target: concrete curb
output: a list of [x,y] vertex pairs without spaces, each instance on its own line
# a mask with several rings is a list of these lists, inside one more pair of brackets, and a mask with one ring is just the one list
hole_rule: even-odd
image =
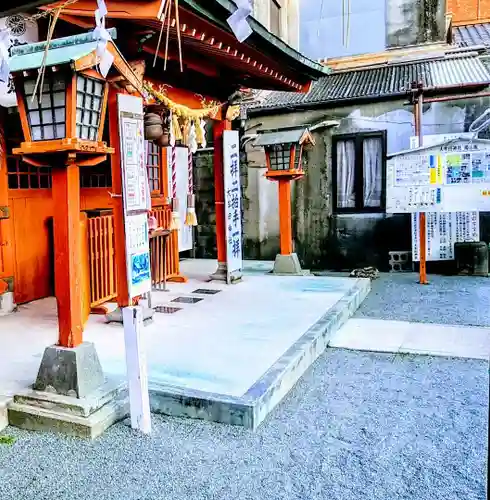
[[174,387],[150,381],[150,403],[152,412],[179,417],[188,417],[241,426],[255,430],[265,418],[288,393],[303,374],[326,349],[332,336],[356,311],[371,290],[371,282],[367,279],[358,279],[351,290],[341,299],[318,321],[302,335],[242,397],[238,397]]

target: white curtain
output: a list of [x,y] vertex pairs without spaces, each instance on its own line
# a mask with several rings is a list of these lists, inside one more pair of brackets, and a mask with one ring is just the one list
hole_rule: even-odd
[[337,142],[337,208],[355,208],[355,148],[354,141],[341,141]]
[[381,203],[382,177],[382,144],[380,139],[376,138],[368,138],[363,141],[364,173],[363,191],[364,195],[364,207],[379,207]]

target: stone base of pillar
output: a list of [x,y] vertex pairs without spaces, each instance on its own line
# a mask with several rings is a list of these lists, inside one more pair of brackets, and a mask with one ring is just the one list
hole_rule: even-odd
[[95,347],[92,343],[83,343],[73,349],[56,346],[48,347],[45,351],[36,381],[32,388],[15,395],[8,407],[8,416],[10,425],[29,430],[53,431],[80,437],[95,438],[115,422],[126,417],[129,411],[127,384],[120,381],[109,381],[105,380]]
[[1,294],[0,295],[0,316],[6,315],[11,313],[15,311],[16,306],[15,305],[13,292],[8,291]]
[[210,275],[210,279],[214,281],[219,281],[226,282],[227,280],[227,264],[224,262],[218,262],[218,266],[216,272]]
[[299,276],[308,275],[310,272],[302,270],[297,254],[293,253],[292,254],[286,255],[278,254],[276,257],[273,272],[273,274],[280,275],[288,275]]
[[[123,324],[123,317],[121,308],[117,306],[117,308],[110,312],[106,314],[105,318],[107,323],[113,323],[111,322]],[[153,318],[154,312],[153,308],[143,307],[143,322],[150,322]]]

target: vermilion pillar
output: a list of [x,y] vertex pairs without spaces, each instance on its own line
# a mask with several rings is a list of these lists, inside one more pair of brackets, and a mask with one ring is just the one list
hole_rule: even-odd
[[57,301],[59,326],[59,346],[73,348],[82,343],[83,324],[82,320],[81,267],[80,188],[79,166],[73,163],[65,167],[52,168],[52,193],[55,210],[54,215],[55,282],[55,293]]
[[114,148],[114,152],[111,156],[112,190],[114,194],[112,199],[114,219],[114,230],[116,273],[117,301],[120,308],[129,306],[129,295],[127,279],[127,273],[125,247],[126,249],[124,219],[124,210],[122,192],[122,180],[121,161],[120,138],[117,98],[118,91],[111,87],[109,91],[108,103],[109,123],[110,146]]
[[224,171],[223,144],[223,132],[226,130],[231,130],[231,122],[227,120],[215,121],[213,127],[214,149],[214,172],[215,194],[216,230],[218,268],[216,272],[213,276],[217,279],[226,279],[226,237],[225,214]]
[[279,179],[278,183],[279,187],[279,212],[280,234],[280,255],[289,255],[293,253],[292,236],[292,222],[291,199],[291,179]]

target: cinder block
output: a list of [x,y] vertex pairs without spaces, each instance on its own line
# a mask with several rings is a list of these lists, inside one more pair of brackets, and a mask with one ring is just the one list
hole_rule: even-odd
[[389,256],[390,272],[409,272],[413,270],[412,255],[412,251],[390,251]]

